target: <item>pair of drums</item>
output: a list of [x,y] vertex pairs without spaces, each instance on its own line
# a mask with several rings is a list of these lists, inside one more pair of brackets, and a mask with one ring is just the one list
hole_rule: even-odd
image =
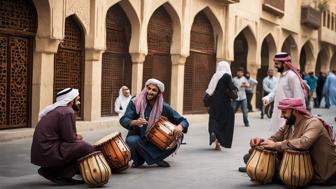
[[[286,150],[284,153],[283,158],[281,162],[279,174],[280,178],[287,187],[292,188],[296,188],[304,186],[310,182],[313,176],[313,169],[310,156],[309,151],[302,151]],[[275,172],[275,166],[276,152],[262,149],[257,147],[254,150],[247,164],[246,169],[248,174],[252,181],[264,184],[271,183]]]
[[84,181],[89,185],[94,187],[101,186],[107,183],[111,174],[111,170],[114,172],[121,172],[129,167],[129,162],[131,158],[131,153],[128,147],[122,138],[120,132],[116,132],[106,136],[98,141],[94,144],[95,148],[100,151],[94,152],[85,156],[78,160],[79,164],[80,171]]

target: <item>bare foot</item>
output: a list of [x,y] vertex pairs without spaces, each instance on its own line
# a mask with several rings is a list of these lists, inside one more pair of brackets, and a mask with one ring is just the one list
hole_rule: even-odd
[[218,142],[217,140],[216,143],[215,150],[220,151],[221,151],[221,148],[219,143]]

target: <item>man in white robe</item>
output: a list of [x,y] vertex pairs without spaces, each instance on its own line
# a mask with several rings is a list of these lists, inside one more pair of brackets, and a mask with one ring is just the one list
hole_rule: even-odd
[[272,117],[271,119],[270,130],[274,132],[278,130],[282,126],[285,124],[286,120],[281,117],[281,113],[278,108],[276,108],[279,101],[285,98],[301,98],[304,103],[305,101],[305,91],[307,86],[305,84],[297,70],[291,61],[291,58],[288,53],[284,52],[275,54],[274,60],[274,65],[276,69],[280,72],[280,77],[276,86],[267,96],[263,97],[263,105],[265,106],[274,100],[275,107],[274,105]]

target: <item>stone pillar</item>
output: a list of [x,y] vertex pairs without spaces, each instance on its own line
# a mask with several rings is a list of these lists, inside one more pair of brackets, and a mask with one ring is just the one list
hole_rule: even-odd
[[101,115],[101,83],[102,75],[101,77],[102,71],[102,50],[100,49],[86,49],[85,54],[85,63],[84,86],[84,93],[80,94],[83,99],[84,104],[83,108],[84,112],[84,120],[87,121],[97,120],[100,119]]
[[38,113],[45,107],[53,103],[53,92],[54,70],[54,55],[57,51],[60,40],[56,39],[46,38],[42,38],[36,37],[36,49],[33,56],[32,79],[32,102],[31,123],[32,127],[35,127],[39,120]]
[[183,108],[184,80],[184,73],[186,58],[185,56],[177,54],[173,54],[175,55],[171,55],[172,65],[171,85],[171,95],[170,103],[173,108],[178,112],[181,114],[183,113]]
[[143,64],[145,60],[145,54],[143,53],[131,53],[132,63],[132,81],[131,86],[132,84],[132,89],[131,91],[132,95],[136,95],[140,93],[142,89],[143,82]]

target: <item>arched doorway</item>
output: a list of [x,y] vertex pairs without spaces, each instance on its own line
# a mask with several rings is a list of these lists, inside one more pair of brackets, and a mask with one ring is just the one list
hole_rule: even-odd
[[113,6],[108,10],[106,18],[106,50],[102,56],[102,67],[101,100],[101,115],[106,116],[117,115],[114,111],[114,103],[119,94],[119,90],[121,86],[125,85],[131,88],[132,72],[132,64],[129,52],[129,47],[131,36],[131,25],[125,13],[119,4]]
[[209,82],[216,68],[215,42],[213,30],[212,26],[209,20],[203,11],[195,16],[193,24],[191,29],[190,48],[190,56],[186,60],[184,76],[184,104],[183,109],[184,113],[204,113],[208,110],[204,106],[202,101]]
[[313,71],[312,68],[312,63],[314,59],[311,48],[310,47],[310,43],[308,42],[306,42],[304,46],[302,48],[300,54],[300,61],[299,59],[300,65],[300,71],[303,72],[308,72]]
[[0,104],[0,129],[16,128],[21,127],[30,127],[31,99],[31,84],[33,45],[35,36],[37,29],[37,14],[33,2],[30,0],[2,0],[0,3],[0,13],[1,17],[0,26],[0,93],[1,97]]
[[78,114],[78,119],[82,119],[84,93],[83,95],[84,62],[84,37],[82,29],[75,16],[71,16],[66,18],[65,23],[65,32],[64,39],[59,45],[57,53],[55,54],[54,65],[54,85],[53,96],[55,101],[56,93],[67,87],[79,89],[80,93],[81,108]]
[[329,71],[336,71],[336,52],[335,52],[332,57],[330,62]]
[[326,67],[324,66],[328,64],[327,59],[328,61],[328,55],[325,50],[326,49],[321,49],[319,53],[318,53],[315,69],[315,75],[319,75],[320,72],[324,72],[325,70],[322,68]]
[[242,67],[246,72],[247,68],[247,64],[248,48],[248,43],[246,38],[243,32],[240,32],[238,36],[236,38],[234,42],[234,60],[231,64],[231,71],[233,76],[235,76],[238,69],[238,68]]
[[292,59],[292,63],[296,65],[297,67],[298,65],[297,58],[298,57],[294,56],[298,54],[298,49],[295,41],[292,36],[288,36],[285,40],[282,46],[281,50],[282,52],[286,52],[290,55]]
[[172,67],[170,51],[172,40],[173,31],[172,26],[172,21],[170,16],[163,6],[161,6],[154,12],[148,24],[147,34],[148,54],[145,59],[143,71],[143,82],[151,78],[155,78],[161,81],[165,84],[164,99],[169,104],[170,100],[171,66]]

